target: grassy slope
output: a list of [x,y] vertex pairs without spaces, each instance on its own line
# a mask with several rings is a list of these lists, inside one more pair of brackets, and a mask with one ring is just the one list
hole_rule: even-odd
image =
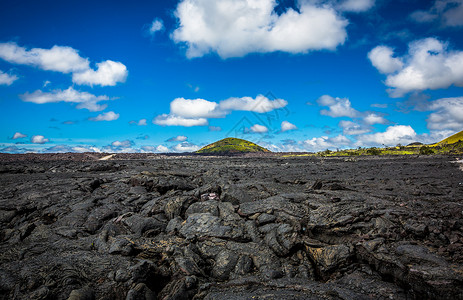
[[242,139],[234,138],[226,138],[206,146],[195,152],[198,153],[237,153],[258,152],[270,152],[270,151],[256,144]]
[[459,141],[463,141],[463,131],[461,131],[441,141],[436,144],[433,145],[436,145],[451,144],[455,143]]

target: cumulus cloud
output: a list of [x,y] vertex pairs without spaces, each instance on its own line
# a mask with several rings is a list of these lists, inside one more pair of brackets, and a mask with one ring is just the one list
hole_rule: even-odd
[[281,124],[281,131],[284,132],[292,130],[296,130],[297,128],[297,126],[287,121],[283,121]]
[[106,86],[115,86],[118,82],[122,83],[126,81],[128,73],[127,69],[125,65],[119,62],[116,62],[109,60],[102,62],[97,64],[97,70],[89,69],[77,73],[73,73],[72,79],[74,83],[81,85],[87,85],[91,86],[95,85]]
[[81,153],[90,152],[94,152],[98,153],[102,152],[100,148],[93,146],[76,146],[72,147],[72,149],[73,152]]
[[463,26],[463,0],[436,0],[433,5],[428,11],[420,10],[414,12],[410,15],[411,19],[419,23],[427,23],[436,21],[440,21],[443,26],[454,27],[459,26]]
[[388,121],[383,117],[375,113],[367,113],[363,118],[363,122],[368,125],[381,124],[386,124]]
[[436,131],[446,130],[461,131],[463,127],[463,97],[458,97],[454,98],[445,98],[433,101],[430,102],[426,110],[435,111],[429,115],[427,120],[427,127],[432,130],[438,130]]
[[207,126],[208,124],[208,120],[204,118],[186,118],[179,116],[173,115],[163,114],[158,116],[153,119],[153,123],[157,125],[166,126],[182,126],[186,127],[199,126]]
[[326,110],[320,110],[320,114],[336,118],[337,117],[349,117],[354,118],[359,116],[359,112],[352,108],[350,100],[346,98],[335,98],[328,95],[322,95],[316,102],[321,106],[326,106],[330,109]]
[[103,113],[97,116],[97,117],[91,118],[88,120],[95,121],[113,121],[118,119],[120,115],[112,111],[108,111],[110,112]]
[[324,109],[320,111],[320,114],[332,117],[348,117],[356,120],[355,122],[346,120],[340,121],[338,125],[343,131],[343,135],[360,135],[371,131],[374,124],[385,124],[389,122],[379,113],[368,111],[362,112],[358,111],[353,108],[349,99],[334,97],[328,95],[324,95],[317,100],[317,103],[321,106],[326,106],[330,109],[326,110]]
[[353,142],[346,137],[342,135],[339,135],[335,137],[321,136],[323,137],[314,137],[314,138],[303,141],[303,145],[306,150],[309,151],[315,152],[322,151],[328,149],[332,150],[338,148],[350,145]]
[[392,73],[399,70],[403,68],[403,63],[401,59],[392,57],[394,52],[392,48],[385,46],[377,46],[368,53],[368,57],[375,68],[380,72],[384,74]]
[[183,142],[187,140],[188,138],[188,137],[181,135],[178,136],[170,138],[167,140],[165,141],[168,142]]
[[355,135],[364,134],[371,131],[370,127],[363,126],[354,122],[350,121],[343,120],[339,122],[339,127],[343,129],[343,134],[346,135]]
[[128,73],[126,67],[121,63],[107,60],[97,64],[97,71],[91,69],[89,60],[80,56],[77,50],[66,46],[59,46],[55,45],[51,49],[33,48],[29,50],[12,42],[7,43],[0,43],[0,58],[11,63],[33,66],[45,70],[54,71],[64,73],[72,73],[73,82],[78,84],[112,86],[119,82],[125,82]]
[[203,99],[196,99],[192,100],[181,98],[175,98],[170,104],[170,110],[171,114],[187,118],[206,118],[223,116],[223,112],[217,109],[219,105],[215,102],[208,101]]
[[[332,6],[310,1],[298,1],[298,11],[289,8],[279,16],[274,10],[278,2],[271,0],[261,0],[257,1],[239,0],[182,0],[176,8],[175,15],[179,21],[179,27],[172,33],[172,39],[177,43],[184,43],[187,47],[187,57],[192,58],[215,52],[222,58],[239,57],[255,52],[262,53],[278,51],[293,53],[304,53],[314,50],[335,50],[337,46],[343,44],[347,37],[346,28],[348,21],[342,17]],[[362,1],[346,0],[346,6],[356,6],[347,4]]]
[[152,146],[141,146],[140,148],[142,153],[152,153],[156,151],[156,147]]
[[371,145],[375,146],[379,145],[394,146],[398,144],[408,144],[417,141],[417,134],[411,126],[405,125],[394,125],[387,128],[385,132],[379,132],[371,134],[367,134],[358,136],[357,141],[358,144],[367,145]]
[[156,152],[163,153],[169,152],[169,150],[166,146],[160,145],[159,144],[156,148]]
[[157,145],[159,146],[143,146],[140,148],[142,153],[165,153],[169,152],[169,148],[166,148],[168,147],[161,145]]
[[344,11],[351,12],[362,12],[366,11],[370,9],[374,6],[375,2],[375,0],[344,0],[346,1],[342,1],[339,5],[339,8]]
[[0,43],[0,58],[14,64],[22,64],[37,67],[46,70],[55,71],[63,73],[67,73],[83,71],[89,69],[89,63],[88,59],[83,58],[79,55],[78,51],[70,47],[54,46],[50,49],[33,48],[29,50],[23,47],[18,46],[16,43],[10,42],[8,43]]
[[50,141],[49,140],[49,139],[44,137],[43,135],[34,135],[33,137],[32,135],[31,141],[32,143],[37,144],[44,144]]
[[252,131],[250,132],[257,133],[264,133],[268,132],[268,128],[265,126],[258,124],[253,125],[250,129]]
[[192,152],[196,151],[200,149],[200,147],[194,144],[187,142],[183,142],[179,144],[178,144],[172,148],[176,152]]
[[12,139],[18,139],[27,137],[28,136],[19,132],[17,132],[13,135]]
[[[401,58],[396,59],[404,63],[399,69],[397,63],[394,68],[392,63],[378,63],[379,60],[373,56],[369,55],[373,65],[381,72],[388,73],[385,84],[390,87],[389,93],[393,97],[401,97],[410,92],[415,91],[421,91],[429,89],[434,90],[436,89],[447,88],[452,85],[463,86],[463,51],[456,51],[448,50],[448,45],[434,38],[428,38],[416,41],[409,44],[408,54]],[[376,52],[378,47],[370,51],[370,54]]]
[[108,106],[99,104],[97,102],[109,100],[109,97],[105,95],[100,96],[96,96],[90,93],[77,91],[72,87],[67,88],[69,89],[63,90],[58,89],[50,92],[45,92],[38,90],[32,93],[26,93],[19,96],[23,101],[28,102],[39,104],[62,102],[78,103],[77,104],[76,108],[81,109],[87,109],[90,111],[102,111]]
[[5,73],[4,72],[0,70],[0,85],[8,85],[8,86],[12,84],[12,83],[18,79],[19,78],[15,75],[12,75]]
[[172,101],[170,105],[170,114],[163,114],[156,117],[153,121],[154,124],[168,126],[203,126],[208,125],[208,118],[222,118],[234,111],[248,111],[260,113],[264,113],[285,107],[288,103],[286,100],[280,99],[271,100],[261,94],[255,98],[247,97],[238,98],[234,97],[218,102],[209,101],[204,99],[191,99],[177,98]]
[[116,148],[129,148],[133,146],[134,144],[134,142],[130,140],[118,141],[118,140],[111,143],[111,147]]
[[129,140],[125,140],[121,141],[118,140],[114,141],[109,145],[108,145],[102,148],[104,152],[123,153],[133,153],[140,152],[140,150],[139,149],[135,149],[132,147],[136,144],[133,141]]
[[259,95],[255,98],[249,97],[236,98],[234,97],[221,101],[219,104],[219,109],[226,112],[235,111],[248,111],[260,113],[264,113],[268,112],[285,107],[289,103],[283,99],[277,99],[271,100],[263,95]]

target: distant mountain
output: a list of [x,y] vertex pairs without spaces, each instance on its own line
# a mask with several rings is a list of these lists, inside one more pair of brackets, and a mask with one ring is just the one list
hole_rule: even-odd
[[437,143],[436,145],[451,144],[455,143],[459,141],[463,141],[463,131],[461,131],[457,133]]
[[197,153],[206,154],[224,154],[245,153],[266,152],[270,152],[270,151],[256,144],[242,139],[234,138],[226,138],[213,143],[208,145],[195,152]]

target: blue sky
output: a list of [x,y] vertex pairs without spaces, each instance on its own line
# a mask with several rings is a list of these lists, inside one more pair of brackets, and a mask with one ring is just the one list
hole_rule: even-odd
[[204,145],[226,137],[237,137],[251,140],[274,151],[316,151],[331,149],[434,142],[463,129],[463,0],[420,1],[416,0],[210,0],[128,1],[30,1],[0,1],[0,151],[12,153],[35,152],[176,152],[193,151]]

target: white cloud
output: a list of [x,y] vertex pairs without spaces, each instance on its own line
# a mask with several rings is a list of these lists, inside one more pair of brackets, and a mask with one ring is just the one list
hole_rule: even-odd
[[359,145],[369,145],[378,146],[383,145],[390,146],[394,146],[398,144],[408,144],[417,141],[417,134],[411,126],[401,125],[394,125],[387,128],[385,132],[379,132],[371,134],[362,135],[358,136],[358,140],[357,141]]
[[125,65],[119,62],[116,62],[109,60],[102,62],[97,64],[97,70],[89,69],[82,72],[74,73],[72,77],[73,82],[82,85],[86,85],[115,86],[118,82],[122,83],[126,81],[128,73],[127,69]]
[[370,128],[363,126],[360,125],[356,123],[355,122],[342,120],[342,121],[339,122],[339,128],[340,126],[343,130],[343,134],[346,135],[355,135],[364,134],[371,131]]
[[283,132],[297,129],[297,126],[287,121],[283,121],[281,124],[281,131]]
[[224,113],[217,110],[218,104],[215,102],[208,101],[203,99],[196,99],[192,100],[181,98],[175,98],[170,104],[170,110],[171,114],[179,116],[186,118],[200,118],[219,117]]
[[248,111],[260,113],[264,113],[268,112],[285,107],[288,103],[286,100],[280,99],[271,100],[266,97],[262,95],[258,95],[256,98],[248,97],[237,98],[233,97],[222,101],[219,104],[219,109],[223,111]]
[[166,146],[160,145],[159,144],[156,148],[156,152],[163,153],[169,152],[169,150]]
[[363,118],[363,122],[367,124],[367,125],[382,124],[386,124],[388,121],[383,117],[377,114],[373,113],[367,113]]
[[172,101],[170,105],[170,114],[164,114],[156,117],[153,121],[154,124],[168,126],[201,126],[208,125],[208,118],[219,118],[224,117],[234,111],[250,111],[260,113],[264,113],[285,107],[288,103],[286,100],[280,99],[271,100],[262,95],[258,95],[256,98],[248,97],[237,98],[233,97],[219,102],[219,103],[202,99],[192,99],[177,98]]
[[28,136],[19,132],[17,132],[13,135],[12,139],[18,139],[27,137]]
[[[390,68],[385,84],[390,87],[389,93],[393,97],[401,97],[410,92],[415,91],[421,91],[429,89],[434,90],[436,89],[447,88],[452,85],[463,86],[463,51],[451,51],[447,49],[448,45],[434,38],[426,38],[409,44],[408,55],[398,59],[403,62],[403,66],[399,69],[392,71],[394,68]],[[383,73],[387,68],[385,63],[384,66],[376,66]]]
[[173,147],[173,150],[177,152],[192,152],[196,151],[200,149],[200,147],[194,144],[186,142],[181,142],[183,143],[177,144],[177,145]]
[[0,43],[0,58],[5,60],[11,63],[28,65],[37,67],[42,69],[66,73],[83,71],[89,68],[89,60],[81,57],[78,53],[78,51],[70,47],[54,46],[50,49],[33,48],[30,50],[19,46],[15,43],[9,42],[11,43]]
[[339,135],[335,137],[326,137],[328,136],[316,137],[303,141],[304,148],[308,151],[316,152],[321,151],[328,149],[334,149],[349,145],[352,143],[348,138],[342,135]]
[[156,147],[152,146],[141,146],[140,148],[142,153],[152,153],[156,151]]
[[184,43],[188,46],[186,55],[190,58],[202,56],[211,52],[216,52],[221,58],[238,57],[255,52],[262,53],[280,51],[294,53],[305,53],[311,50],[320,50],[324,49],[333,50],[339,45],[343,44],[347,37],[346,28],[348,21],[343,18],[330,5],[319,5],[311,1],[299,1],[299,12],[291,8],[287,9],[283,14],[279,15],[273,10],[278,3],[273,0],[183,0],[178,4],[175,14],[179,21],[179,27],[172,33],[172,39],[177,43]]
[[432,6],[429,11],[425,11],[421,10],[413,12],[410,17],[413,20],[419,23],[427,23],[439,20],[442,25],[451,27],[463,25],[463,0],[436,0]]
[[129,140],[125,140],[121,141],[117,140],[111,143],[111,144],[104,147],[103,146],[103,151],[105,152],[120,153],[136,153],[141,151],[139,149],[135,149],[132,147],[136,144],[133,141]]
[[369,111],[365,112],[359,112],[353,108],[349,99],[334,97],[328,95],[324,95],[317,100],[317,103],[321,106],[327,106],[329,110],[321,110],[320,114],[336,118],[339,117],[347,117],[355,119],[357,123],[350,121],[340,120],[339,127],[343,129],[343,134],[348,135],[357,135],[366,133],[372,130],[371,126],[375,124],[385,124],[389,121],[378,113]]
[[182,126],[186,127],[199,126],[204,126],[208,125],[208,120],[204,118],[186,118],[174,115],[163,114],[158,116],[153,119],[153,123],[157,125],[166,126]]
[[339,4],[339,8],[344,11],[353,12],[363,12],[368,10],[374,6],[375,2],[375,0],[345,0]]
[[149,27],[148,32],[152,35],[156,34],[155,33],[164,29],[163,21],[160,19],[154,19],[150,26]]
[[463,97],[458,97],[454,98],[445,98],[433,101],[429,103],[427,110],[435,111],[429,115],[427,121],[427,127],[432,130],[439,130],[437,131],[446,130],[461,131],[463,128]]
[[0,70],[0,85],[8,85],[8,86],[12,84],[12,83],[18,79],[19,78],[15,75],[12,75],[5,73],[4,72]]
[[27,65],[40,68],[40,69],[65,73],[72,73],[73,83],[89,85],[113,86],[119,82],[124,82],[128,74],[126,66],[119,62],[108,60],[98,63],[96,71],[90,68],[90,63],[88,59],[80,56],[77,50],[70,47],[54,45],[51,49],[33,48],[29,50],[14,43],[10,42],[8,43],[0,43],[0,58],[11,63]]
[[159,145],[155,147],[153,146],[143,146],[139,148],[141,148],[141,152],[146,153],[165,153],[169,152],[169,148],[166,148],[168,147],[161,145]]
[[268,132],[268,128],[265,126],[258,124],[256,124],[254,125],[249,129],[253,132],[256,133],[264,133]]
[[359,112],[351,107],[351,102],[346,98],[335,98],[328,95],[322,95],[316,102],[321,106],[328,106],[329,110],[320,110],[320,114],[336,118],[337,117],[349,117],[354,118],[359,116]]
[[37,144],[43,144],[49,142],[49,139],[44,137],[43,135],[34,135],[33,137],[32,135],[31,141],[32,143]]
[[368,57],[375,68],[379,71],[384,74],[392,73],[399,70],[403,68],[403,63],[401,59],[392,57],[393,55],[393,49],[389,47],[385,46],[377,46],[368,53]]
[[188,138],[188,137],[181,135],[174,137],[168,139],[167,142],[183,142],[187,140]]
[[115,141],[111,143],[111,146],[114,147],[128,148],[133,146],[134,145],[133,141],[127,140],[123,140],[125,141]]
[[109,97],[105,95],[100,96],[96,96],[87,92],[81,92],[76,90],[72,86],[65,90],[61,90],[57,89],[50,92],[42,92],[40,89],[32,93],[26,93],[19,96],[23,101],[28,102],[39,104],[62,102],[79,103],[75,108],[82,109],[87,109],[90,111],[100,111],[105,109],[106,105],[97,104],[99,103],[97,102],[109,100]]
[[81,153],[88,152],[98,152],[96,153],[103,152],[98,147],[92,146],[74,146],[76,147],[72,147],[73,152]]
[[116,113],[112,112],[114,111],[108,111],[110,112],[103,113],[97,116],[98,117],[91,118],[88,120],[95,121],[111,121],[116,120],[118,119],[120,115]]

